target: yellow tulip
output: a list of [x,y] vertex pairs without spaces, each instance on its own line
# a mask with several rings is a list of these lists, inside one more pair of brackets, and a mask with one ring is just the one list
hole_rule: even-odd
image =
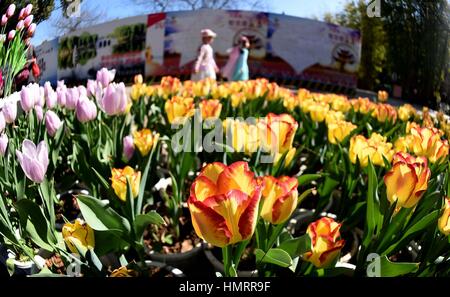
[[298,127],[298,123],[291,115],[287,114],[283,114],[277,115],[273,113],[269,113],[266,117],[258,122],[258,127],[260,131],[261,141],[263,146],[267,152],[278,153],[283,154],[287,152],[292,148],[294,138]]
[[393,159],[394,151],[392,148],[392,143],[386,142],[386,138],[377,133],[372,133],[371,137],[367,139],[362,135],[358,135],[354,136],[350,139],[349,156],[351,162],[355,164],[357,159],[358,159],[362,167],[367,167],[369,158],[370,158],[374,165],[383,166],[384,168],[384,162],[383,155],[389,162]]
[[212,100],[202,100],[199,105],[200,105],[201,112],[203,120],[204,119],[215,118],[219,118],[222,109],[222,105],[219,100],[215,99],[210,99]]
[[312,120],[316,122],[322,122],[324,121],[329,110],[329,105],[326,103],[321,103],[316,103],[309,107],[309,112]]
[[257,152],[260,145],[259,132],[256,125],[253,125],[246,122],[242,121],[228,119],[223,122],[224,131],[226,132],[227,140],[227,144],[231,144],[235,152],[243,152],[247,155],[251,155],[256,152]]
[[400,120],[404,121],[405,122],[409,120],[410,118],[415,116],[416,112],[415,108],[412,105],[408,104],[404,104],[398,108],[398,113]]
[[169,123],[174,124],[181,124],[185,122],[187,118],[192,117],[195,112],[194,102],[193,98],[186,98],[175,96],[165,102],[165,109],[166,113]]
[[367,98],[357,98],[359,99],[354,99],[350,100],[350,102],[354,110],[361,113],[366,114],[373,111],[376,107],[377,105],[369,99]]
[[441,131],[435,128],[420,128],[415,127],[411,128],[412,142],[412,150],[416,156],[424,156],[428,158],[431,163],[435,163],[439,160],[445,160],[449,153],[449,145],[447,140],[441,140]]
[[93,229],[86,223],[80,219],[76,219],[74,223],[65,223],[62,229],[62,235],[65,242],[69,249],[72,253],[79,254],[78,250],[73,242],[76,241],[82,246],[86,248],[95,248],[95,238]]
[[381,91],[378,91],[378,100],[381,102],[386,102],[388,100],[389,96],[388,92],[383,90],[379,90]]
[[330,143],[335,144],[339,143],[345,139],[353,130],[357,128],[357,126],[349,122],[343,121],[337,121],[327,124],[328,128],[328,139]]
[[162,94],[164,98],[168,98],[170,96],[177,94],[181,89],[181,85],[182,87],[181,81],[177,78],[169,76],[166,76],[161,79],[160,87],[161,87]]
[[344,96],[336,96],[332,98],[331,104],[331,108],[336,111],[347,112],[351,109],[351,105],[347,98]]
[[261,195],[261,186],[254,177],[254,173],[250,171],[247,162],[237,162],[227,166],[220,162],[216,162],[206,165],[203,169],[192,185],[188,202],[189,209],[191,214],[194,229],[199,237],[217,247],[222,247],[249,239],[254,233],[258,217],[258,211]]
[[110,277],[138,277],[139,275],[139,273],[134,270],[130,269],[129,269],[125,266],[123,266],[119,268],[114,270],[110,275]]
[[133,132],[133,138],[134,144],[138,149],[140,153],[143,157],[147,156],[152,148],[157,142],[159,137],[159,134],[153,134],[151,130],[146,128],[142,129],[143,130]]
[[383,123],[387,121],[391,123],[395,123],[397,119],[397,111],[392,105],[388,104],[378,104],[373,112],[373,116],[377,118],[378,121]]
[[345,119],[345,115],[343,112],[339,111],[330,110],[327,114],[325,118],[325,122],[327,125],[334,122],[339,121],[344,121]]
[[394,144],[395,150],[397,152],[409,152],[412,144],[413,138],[412,140],[412,135],[408,134],[408,135],[401,137],[398,138]]
[[450,234],[450,198],[448,197],[446,197],[445,202],[444,209],[442,214],[438,221],[438,228],[440,232],[446,236],[449,236]]
[[143,84],[143,78],[142,74],[137,74],[139,75],[135,75],[134,78],[134,84],[141,85]]
[[231,98],[231,104],[233,108],[235,108],[242,104],[246,102],[247,99],[246,98],[245,94],[241,92],[237,92],[239,93],[232,93]]
[[111,177],[112,187],[115,193],[122,201],[126,201],[127,195],[127,177],[129,181],[133,197],[133,198],[137,197],[139,192],[141,176],[141,171],[135,171],[131,166],[127,166],[123,169],[119,169],[113,168],[111,171]]
[[311,239],[311,251],[307,252],[303,255],[304,260],[312,263],[316,268],[322,268],[330,266],[340,253],[345,244],[344,240],[339,240],[340,236],[339,230],[342,225],[335,222],[332,218],[324,217],[310,224],[307,229],[307,233]]
[[280,224],[287,221],[297,206],[298,198],[298,182],[296,178],[290,177],[283,177],[277,178],[270,176],[266,176],[261,179],[263,184],[262,199],[263,205],[261,211],[261,216],[264,220],[273,224]]
[[410,208],[415,206],[427,189],[428,183],[431,173],[430,169],[428,167],[426,158],[422,157],[418,157],[416,158],[406,153],[400,153],[395,154],[393,158],[393,165],[391,170],[384,176],[384,181],[386,188],[387,197],[391,204],[397,201],[397,209],[402,208]]

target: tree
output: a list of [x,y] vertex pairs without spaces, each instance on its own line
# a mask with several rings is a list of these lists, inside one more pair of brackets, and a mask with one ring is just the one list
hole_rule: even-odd
[[160,12],[174,10],[186,10],[209,9],[265,9],[267,4],[265,0],[198,0],[156,0],[152,1],[142,0],[135,0],[135,4],[144,5],[156,12]]
[[[104,10],[100,7],[96,7],[91,9],[85,9],[81,10],[78,16],[69,16],[64,12],[61,17],[52,23],[56,31],[56,35],[64,35],[74,31],[94,25],[101,21],[105,20],[106,14]],[[63,11],[67,11],[67,6],[66,8],[62,7]]]

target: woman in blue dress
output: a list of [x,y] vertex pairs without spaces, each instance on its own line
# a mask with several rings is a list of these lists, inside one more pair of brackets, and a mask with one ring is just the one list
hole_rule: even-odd
[[248,61],[248,57],[249,53],[250,43],[247,37],[243,36],[240,39],[240,51],[239,56],[236,62],[235,68],[233,74],[232,80],[235,81],[241,81],[248,80],[249,78],[249,69],[247,61]]

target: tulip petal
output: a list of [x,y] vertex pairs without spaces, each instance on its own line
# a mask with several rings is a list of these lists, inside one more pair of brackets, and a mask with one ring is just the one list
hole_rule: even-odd
[[404,205],[410,197],[413,192],[418,180],[414,167],[412,165],[400,162],[402,163],[397,163],[392,167],[391,171],[386,174],[384,180],[386,187],[386,192],[388,198],[392,203],[397,200],[398,206]]
[[247,163],[242,161],[236,162],[225,168],[220,174],[217,181],[218,188],[220,194],[225,194],[231,190],[239,190],[245,193],[250,196],[253,192],[255,188],[256,184],[256,180],[254,178],[254,173],[250,171]]
[[218,162],[214,162],[207,165],[203,168],[199,176],[203,176],[207,178],[212,182],[215,184],[217,181],[220,174],[221,173],[223,172],[226,167],[227,166],[222,163]]
[[203,201],[209,197],[213,196],[218,194],[218,192],[216,184],[211,181],[210,179],[205,176],[199,176],[192,185],[191,188],[191,196],[193,196],[195,200],[202,201]]

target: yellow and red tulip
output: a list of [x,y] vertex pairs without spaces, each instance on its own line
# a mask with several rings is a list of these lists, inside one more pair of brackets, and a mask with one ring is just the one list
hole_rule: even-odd
[[257,181],[254,175],[250,170],[247,163],[240,161],[227,166],[223,163],[217,162],[206,165],[202,170],[200,174],[195,180],[191,187],[188,203],[194,228],[198,236],[208,242],[215,246],[222,247],[249,239],[253,235],[258,217],[258,209],[261,197],[261,186]]
[[404,104],[398,108],[398,115],[401,121],[408,121],[410,118],[415,116],[416,112],[415,108],[412,105],[408,104]]
[[296,178],[292,177],[283,177],[277,178],[270,176],[266,176],[261,179],[263,184],[262,199],[262,204],[261,215],[264,220],[273,224],[277,224],[284,223],[291,215],[297,206],[298,198],[298,182]]
[[303,255],[304,260],[312,263],[317,268],[329,267],[338,256],[345,243],[344,239],[340,239],[340,229],[341,225],[332,219],[327,217],[324,217],[310,224],[307,229],[307,233],[311,239],[311,251],[307,252]]
[[166,113],[169,123],[174,124],[180,124],[184,123],[186,119],[193,116],[195,112],[194,102],[193,98],[187,97],[187,98],[175,96],[165,102],[165,109]]
[[397,202],[397,208],[410,208],[415,206],[419,201],[427,189],[428,183],[431,173],[430,169],[428,168],[427,159],[423,157],[414,157],[406,153],[399,152],[394,155],[391,170],[385,175],[384,180],[388,200],[392,203]]
[[328,141],[333,144],[335,144],[339,143],[347,137],[353,130],[357,128],[358,127],[350,122],[342,121],[336,121],[327,124],[328,128]]
[[428,158],[431,163],[435,163],[439,160],[443,160],[448,157],[449,151],[449,144],[447,140],[441,140],[441,133],[443,132],[438,129],[434,128],[423,128],[411,127],[412,143],[412,150],[416,156],[424,156]]
[[69,249],[73,253],[78,254],[78,250],[73,242],[76,241],[82,246],[86,248],[95,248],[95,240],[94,231],[87,223],[80,219],[76,219],[74,223],[65,223],[62,229],[62,235],[65,242]]
[[131,166],[127,166],[123,169],[119,169],[113,168],[111,171],[112,176],[111,177],[112,187],[115,193],[122,201],[126,201],[127,195],[127,178],[128,178],[132,192],[133,198],[137,196],[139,192],[140,183],[141,177],[141,171],[135,171]]
[[143,157],[147,156],[152,148],[157,142],[159,137],[159,134],[153,134],[151,130],[146,128],[143,129],[138,131],[133,132],[133,138],[134,144],[138,149],[140,153]]
[[358,159],[362,167],[367,167],[369,157],[374,165],[382,166],[386,165],[384,163],[383,155],[390,163],[395,152],[392,148],[392,144],[386,141],[386,137],[384,137],[377,133],[372,133],[371,137],[367,139],[362,135],[357,135],[353,136],[350,140],[349,155],[351,162],[355,164],[357,159]]
[[385,102],[387,101],[389,97],[389,93],[388,92],[383,90],[379,90],[378,93],[378,100],[381,102]]
[[294,137],[298,127],[297,121],[289,114],[285,114],[277,115],[273,113],[269,113],[265,118],[258,122],[258,126],[261,132],[262,137],[261,142],[265,149],[273,153],[278,153],[283,154],[291,150],[292,148]]
[[378,104],[373,112],[373,116],[377,118],[378,121],[383,123],[387,121],[391,123],[395,123],[397,119],[397,111],[392,105],[388,104]]
[[442,214],[438,221],[438,228],[440,232],[446,236],[450,235],[450,198],[448,197],[446,197],[445,202],[444,209]]
[[222,105],[219,100],[215,99],[210,99],[212,100],[203,100],[199,103],[201,111],[202,117],[204,119],[215,118],[219,118],[222,109]]

